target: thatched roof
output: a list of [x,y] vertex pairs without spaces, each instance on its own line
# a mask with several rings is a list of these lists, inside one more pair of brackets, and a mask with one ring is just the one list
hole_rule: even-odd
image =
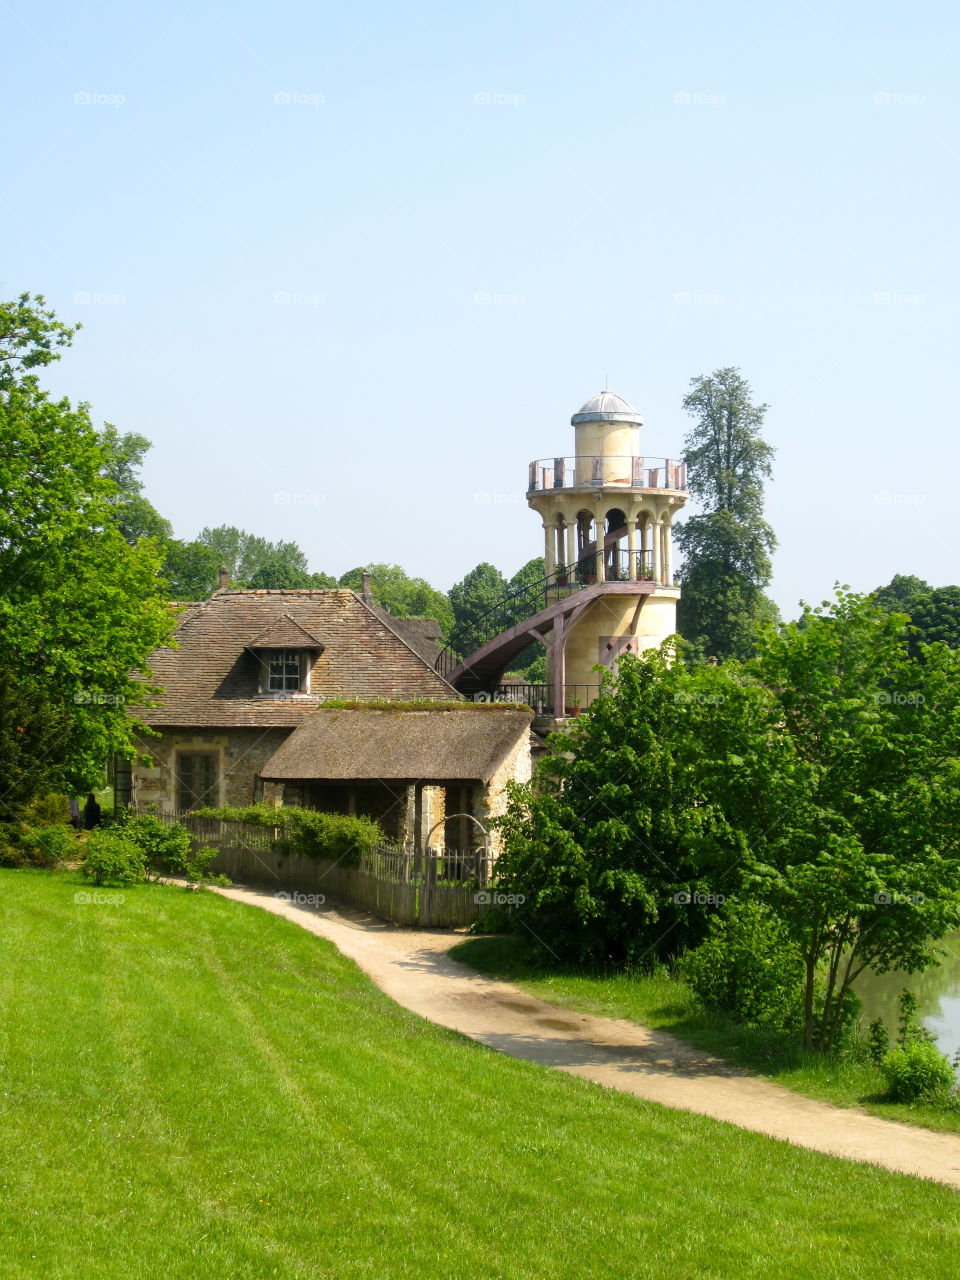
[[440,781],[488,781],[507,756],[528,735],[533,714],[527,710],[472,708],[439,710],[319,709],[292,733],[260,770],[265,780],[347,780],[376,779]]

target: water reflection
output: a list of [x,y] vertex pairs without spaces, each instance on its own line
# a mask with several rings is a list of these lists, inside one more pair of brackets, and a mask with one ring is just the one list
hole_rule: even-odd
[[939,967],[929,969],[924,973],[911,975],[896,971],[880,976],[866,971],[856,982],[855,989],[863,1004],[863,1016],[866,1023],[877,1017],[884,1018],[891,1040],[895,1038],[899,995],[906,985],[919,1000],[919,1011],[925,1024],[936,1037],[939,1049],[951,1057],[960,1047],[960,932],[947,936],[941,946],[946,953]]

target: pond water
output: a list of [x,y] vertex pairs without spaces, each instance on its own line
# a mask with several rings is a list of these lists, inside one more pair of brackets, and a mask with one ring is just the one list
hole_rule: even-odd
[[938,967],[913,975],[895,971],[884,975],[866,972],[855,982],[855,989],[863,1004],[863,1018],[866,1023],[877,1017],[884,1018],[892,1042],[896,1033],[899,995],[905,986],[918,998],[920,1014],[926,1027],[936,1036],[938,1047],[951,1058],[960,1047],[960,932],[948,936],[940,946],[946,953]]

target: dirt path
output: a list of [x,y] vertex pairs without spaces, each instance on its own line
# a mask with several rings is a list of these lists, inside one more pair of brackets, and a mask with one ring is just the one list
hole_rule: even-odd
[[286,917],[332,942],[394,1000],[426,1019],[453,1029],[506,1054],[559,1069],[664,1105],[699,1113],[811,1149],[960,1187],[960,1135],[937,1133],[809,1099],[757,1078],[662,1031],[654,1031],[628,1021],[588,1015],[542,1002],[509,983],[488,979],[449,958],[446,952],[464,938],[461,933],[400,928],[346,908],[312,908],[276,898],[267,891],[232,886],[217,892]]

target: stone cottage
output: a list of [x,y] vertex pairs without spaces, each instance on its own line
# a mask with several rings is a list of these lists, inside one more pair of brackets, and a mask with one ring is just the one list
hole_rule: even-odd
[[304,804],[329,811],[370,815],[381,823],[389,838],[410,847],[470,847],[482,825],[503,808],[505,782],[530,777],[531,713],[514,706],[468,704],[433,668],[438,631],[432,620],[394,619],[364,596],[348,590],[221,590],[205,601],[185,606],[176,631],[176,646],[156,650],[150,661],[154,682],[164,689],[160,705],[131,709],[153,733],[140,741],[148,762],[117,769],[118,802],[178,813],[202,806],[245,805],[259,801]]

